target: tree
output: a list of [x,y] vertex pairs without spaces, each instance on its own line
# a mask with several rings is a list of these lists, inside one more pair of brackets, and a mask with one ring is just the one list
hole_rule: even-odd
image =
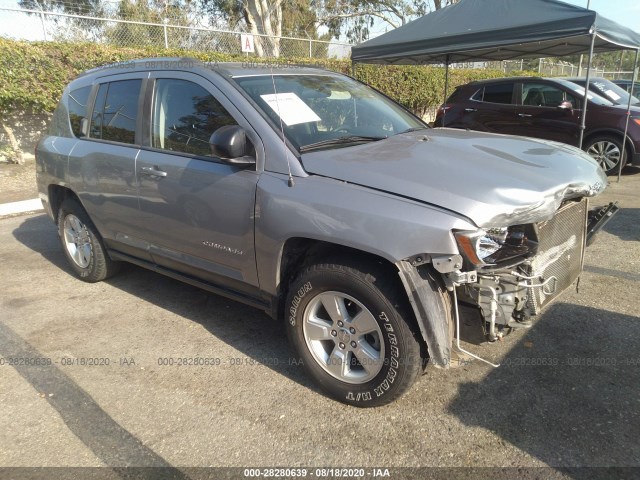
[[[104,5],[102,0],[19,0],[18,5],[23,8],[28,9],[85,16],[99,17],[103,17],[105,13]],[[80,37],[83,39],[95,39],[99,37],[104,26],[104,22],[92,20],[58,16],[47,16],[47,21],[52,23],[56,26],[55,31],[55,36],[65,39]]]
[[[330,40],[330,34],[319,35],[317,29],[318,25],[317,12],[311,0],[197,0],[198,4],[197,8],[210,19],[210,26],[227,28],[231,30],[242,29],[255,35],[254,40],[255,47],[258,55],[264,57],[277,57],[281,55],[283,46],[288,47],[286,52],[293,52],[297,55],[306,55],[302,51],[300,41],[296,45],[276,37],[286,36]],[[258,35],[269,35],[268,39]]]
[[19,6],[26,9],[30,9],[81,15],[90,16],[99,16],[104,11],[102,0],[19,0]]
[[354,1],[342,0],[319,0],[315,5],[318,15],[318,23],[327,27],[333,37],[340,38],[343,34],[349,41],[360,42],[368,39],[371,27],[377,22],[381,22],[392,28],[397,28],[420,16],[458,2],[460,0],[433,0],[429,1],[413,0],[408,1],[400,0],[358,0]]
[[267,38],[256,36],[254,40],[255,48],[259,56],[279,56],[279,50],[280,44],[279,39],[272,37],[280,37],[282,33],[283,17],[283,0],[276,0],[272,1],[262,0],[199,0],[199,7],[211,18],[213,25],[218,26],[220,21],[225,22],[231,29],[235,29],[239,24],[244,23],[246,31],[255,35],[267,35],[272,38]]
[[[163,23],[166,19],[173,25],[188,25],[187,10],[188,5],[178,1],[171,2],[159,0],[121,0],[118,7],[117,18],[123,20],[137,21],[148,23]],[[144,45],[155,46],[164,45],[164,27],[127,23],[117,23],[105,31],[105,35],[109,43],[120,46],[140,46]],[[182,34],[188,34],[187,30],[175,32],[172,28],[171,33],[172,44],[180,45],[182,39],[175,36]]]

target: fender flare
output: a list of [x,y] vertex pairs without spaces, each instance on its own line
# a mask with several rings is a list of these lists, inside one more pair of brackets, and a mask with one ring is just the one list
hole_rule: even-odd
[[421,267],[416,267],[406,260],[402,260],[396,263],[401,279],[416,317],[422,336],[427,345],[430,361],[436,366],[449,369],[451,357],[452,336],[450,332],[449,322],[453,322],[451,308],[447,308],[447,303],[443,301],[442,294],[438,289],[436,281],[430,273],[426,265]]

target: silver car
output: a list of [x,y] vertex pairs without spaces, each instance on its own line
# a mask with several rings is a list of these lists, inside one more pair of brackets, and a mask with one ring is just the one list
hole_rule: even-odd
[[[450,129],[434,129],[382,94],[347,76],[312,68],[230,64],[205,64],[189,59],[148,59],[86,72],[66,87],[48,133],[37,146],[37,185],[47,212],[57,224],[62,247],[74,272],[83,280],[94,283],[113,275],[124,260],[259,308],[286,322],[289,339],[311,378],[333,399],[367,408],[387,404],[406,392],[429,363],[447,369],[455,349],[458,296],[476,304],[490,341],[507,329],[525,325],[580,275],[587,236],[588,198],[601,193],[608,181],[596,161],[578,149],[549,141]],[[599,211],[589,230],[611,214]]]

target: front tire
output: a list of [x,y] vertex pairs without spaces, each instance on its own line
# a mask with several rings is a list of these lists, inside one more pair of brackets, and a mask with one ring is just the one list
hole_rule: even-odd
[[622,145],[622,140],[612,136],[600,136],[589,140],[584,150],[598,162],[607,175],[613,175],[618,173],[620,162],[624,160],[623,168],[627,160],[627,156],[623,159],[624,148]]
[[286,316],[288,337],[309,375],[328,395],[341,402],[360,407],[375,407],[393,402],[410,388],[422,371],[421,347],[414,320],[394,272],[371,263],[348,261],[314,265],[304,270],[291,286],[287,301]]
[[74,198],[68,198],[63,201],[58,214],[58,232],[61,243],[69,264],[80,279],[90,283],[101,281],[115,274],[119,268],[120,264],[111,260],[107,254],[100,235],[82,206]]

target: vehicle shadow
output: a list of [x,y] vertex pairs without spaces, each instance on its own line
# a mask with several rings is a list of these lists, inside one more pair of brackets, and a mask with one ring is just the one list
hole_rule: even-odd
[[631,176],[640,174],[640,166],[636,166],[635,164],[633,165],[625,166],[622,170],[622,172],[621,172],[623,176]]
[[640,445],[637,441],[637,434],[640,430],[640,357],[638,341],[640,334],[640,318],[582,306],[558,303],[551,306],[519,342],[507,354],[499,368],[493,370],[479,382],[471,382],[460,385],[458,393],[447,409],[466,425],[485,428],[522,450],[574,478],[631,478],[630,472],[618,475],[582,467],[640,467]]
[[[274,320],[262,311],[140,267],[124,263],[122,271],[106,281],[110,285],[151,304],[202,325],[209,333],[244,354],[248,362],[260,363],[316,393],[322,393],[306,376],[301,366],[301,359],[295,356],[288,342],[284,322]],[[15,238],[30,249],[41,254],[46,260],[75,278],[60,245],[55,227],[46,214],[28,218],[13,232]],[[485,341],[478,318],[478,309],[461,306],[461,340],[471,344],[479,344]]]
[[[175,314],[200,324],[212,335],[244,354],[248,362],[261,363],[280,374],[315,392],[320,392],[306,377],[300,363],[289,346],[283,322],[275,321],[262,311],[143,268],[124,263],[121,272],[105,282],[127,293]],[[46,260],[70,275],[76,277],[68,264],[58,239],[55,226],[45,214],[25,219],[12,233],[17,240],[32,250],[42,255]]]
[[624,241],[640,241],[640,227],[637,222],[640,217],[640,208],[620,208],[617,214],[604,226],[603,230],[619,238]]

